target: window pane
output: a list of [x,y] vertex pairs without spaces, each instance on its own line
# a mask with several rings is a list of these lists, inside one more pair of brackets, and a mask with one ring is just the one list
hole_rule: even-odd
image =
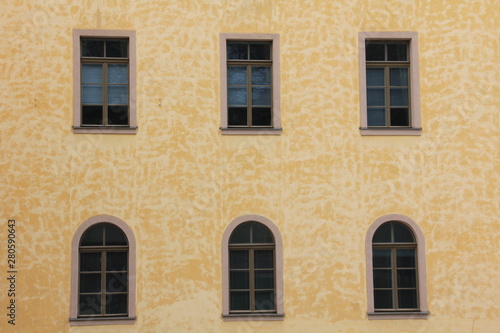
[[128,65],[126,64],[109,64],[108,67],[108,83],[119,84],[128,84]]
[[415,249],[397,249],[396,252],[397,262],[397,266],[398,268],[403,267],[408,268],[412,268],[416,267],[415,264]]
[[102,125],[103,123],[103,110],[102,106],[95,106],[83,105],[82,108],[82,125]]
[[249,280],[249,271],[245,270],[246,271],[231,271],[230,274],[230,289],[249,289],[250,287]]
[[108,106],[108,124],[111,125],[128,125],[128,106],[119,106],[115,105],[113,106]]
[[393,287],[392,274],[392,270],[388,269],[373,269],[374,288],[391,288]]
[[414,240],[412,232],[404,225],[400,223],[393,223],[394,225],[394,242],[414,242]]
[[88,315],[101,314],[101,296],[99,295],[80,295],[79,298],[79,315]]
[[95,252],[91,253],[80,253],[80,271],[84,272],[87,271],[101,271],[101,253],[99,252]]
[[128,85],[122,86],[123,85],[117,86],[109,85],[108,88],[108,104],[128,105]]
[[82,39],[81,49],[82,55],[82,57],[104,57],[104,41],[102,40],[90,39]]
[[244,42],[229,42],[228,40],[227,45],[227,59],[248,59],[248,43]]
[[366,61],[384,61],[385,59],[385,44],[377,43],[366,43],[365,49],[366,53]]
[[416,271],[413,269],[400,269],[402,270],[397,270],[398,288],[416,288]]
[[228,125],[231,126],[246,126],[247,124],[247,108],[234,108],[234,107],[228,109]]
[[106,226],[105,235],[106,233],[105,240],[106,240],[105,244],[108,245],[128,245],[128,242],[125,235],[122,230],[114,225],[108,223]]
[[255,260],[254,267],[257,268],[274,268],[274,251],[272,250],[254,250],[254,262]]
[[115,295],[106,295],[106,314],[126,314],[127,312],[127,294],[119,294]]
[[124,40],[108,41],[110,40],[106,41],[106,57],[125,58],[129,57],[128,56],[128,40]]
[[271,67],[253,67],[251,68],[252,72],[252,85],[271,85]]
[[391,106],[407,106],[409,105],[408,96],[408,88],[390,88],[390,100]]
[[368,126],[386,126],[386,117],[385,108],[368,108],[367,118],[368,124]]
[[382,68],[367,68],[366,73],[367,86],[385,86],[385,82],[384,69]]
[[389,249],[373,249],[373,267],[376,268],[387,268],[392,267],[391,260],[392,262],[391,250]]
[[101,274],[99,273],[92,273],[90,274],[80,274],[80,292],[82,293],[101,292]]
[[385,89],[383,88],[367,88],[367,105],[370,106],[385,106]]
[[252,90],[252,105],[260,105],[264,106],[271,105],[271,88],[269,87],[253,87]]
[[391,290],[375,290],[374,293],[374,305],[375,309],[391,309],[394,307],[393,304],[393,291]]
[[387,60],[390,61],[406,61],[408,60],[407,53],[407,44],[405,43],[395,43],[393,44],[387,44]]
[[250,59],[253,60],[270,60],[271,58],[271,43],[269,42],[261,42],[257,43],[250,43]]
[[102,65],[100,64],[82,64],[82,71],[81,73],[82,77],[81,82],[84,83],[94,83],[98,84],[102,83]]
[[233,269],[244,269],[249,268],[249,251],[247,250],[232,250],[229,252],[230,268]]
[[250,292],[248,291],[234,291],[230,292],[230,310],[250,310]]
[[275,310],[275,308],[274,291],[255,291],[255,310]]
[[377,229],[373,237],[373,243],[387,243],[392,242],[391,233],[391,224],[389,223],[384,223]]
[[106,292],[127,292],[127,273],[107,273],[106,276]]
[[228,87],[228,105],[239,105],[243,106],[247,105],[247,88],[245,87]]
[[274,240],[268,228],[265,226],[259,223],[252,223],[252,243],[274,243]]
[[255,289],[273,289],[274,287],[274,271],[272,270],[255,270],[254,274],[255,280]]
[[252,110],[252,125],[255,126],[271,126],[272,122],[271,112],[271,108],[269,107],[253,107]]
[[229,85],[247,85],[247,68],[242,66],[228,66],[227,70],[228,84]]
[[408,86],[408,68],[390,68],[390,86]]
[[102,224],[98,224],[91,227],[83,234],[81,242],[81,246],[90,246],[103,245],[103,229],[104,225]]
[[243,244],[250,243],[250,234],[251,224],[249,223],[243,223],[236,228],[231,235],[229,243],[232,244]]
[[409,109],[407,108],[391,108],[390,110],[390,114],[391,126],[409,126]]
[[398,298],[399,308],[402,309],[414,309],[418,307],[417,302],[417,291],[415,290],[399,290],[398,293]]
[[82,84],[82,103],[85,104],[96,104],[101,105],[102,103],[102,85],[90,85]]
[[106,264],[106,270],[109,271],[127,271],[128,263],[128,253],[126,252],[107,252],[106,255],[107,255]]

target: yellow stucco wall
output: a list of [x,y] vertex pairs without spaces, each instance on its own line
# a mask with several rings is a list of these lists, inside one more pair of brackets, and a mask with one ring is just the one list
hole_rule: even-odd
[[[0,332],[14,332],[360,332],[463,332],[500,333],[499,185],[500,3],[496,0],[346,0],[326,1],[286,0],[92,0],[3,0],[0,5],[1,204],[0,209]],[[74,232],[83,221],[100,213],[120,217],[133,229],[137,242],[137,322],[130,326],[69,327],[71,243]],[[72,29],[131,29],[137,33],[137,135],[74,134],[71,127],[73,98]],[[368,137],[359,135],[359,102],[358,33],[362,31],[417,31],[419,38],[420,86],[423,135],[413,137]],[[285,320],[278,322],[223,322],[221,318],[221,236],[231,220],[245,214],[260,214],[275,222],[283,237]],[[280,34],[282,136],[222,136],[220,132],[220,97],[219,34],[226,32]],[[425,233],[429,318],[425,320],[368,321],[367,314],[364,242],[367,229],[376,218],[394,212],[412,218]],[[17,220],[17,326],[7,325],[7,219]]]

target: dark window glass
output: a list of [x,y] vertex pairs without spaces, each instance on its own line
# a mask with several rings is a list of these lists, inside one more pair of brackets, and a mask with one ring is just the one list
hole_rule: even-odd
[[273,268],[274,266],[274,251],[272,250],[255,250],[254,252],[255,268]]
[[238,108],[230,107],[228,110],[228,125],[231,126],[246,126],[247,124],[247,109],[245,108]]
[[253,109],[252,107],[252,125],[257,126],[271,126],[272,124],[272,118],[271,120],[272,115],[271,108],[254,107]]
[[398,294],[398,299],[399,307],[402,309],[415,309],[418,307],[417,298],[417,292],[414,288],[410,290],[400,290]]
[[106,236],[105,245],[109,246],[114,245],[127,245],[128,243],[125,235],[121,229],[111,224],[106,224]]
[[258,43],[250,43],[250,59],[253,60],[271,60],[271,43],[269,42],[260,42]]
[[82,108],[82,124],[85,125],[102,125],[103,123],[103,111],[102,106],[83,105]]
[[392,270],[386,269],[374,269],[373,273],[374,281],[374,288],[391,288],[393,287],[392,276]]
[[128,125],[128,106],[108,106],[108,124],[111,125]]
[[89,274],[81,274],[80,277],[80,292],[83,293],[90,293],[101,292],[101,274],[99,273],[91,273]]
[[254,277],[255,275],[255,289],[274,289],[274,271],[272,270],[255,270]]
[[229,243],[232,244],[240,244],[251,243],[251,224],[249,223],[244,223],[239,226],[235,229],[231,235]]
[[367,121],[368,119],[368,126],[385,126],[386,124],[386,113],[385,108],[368,108]]
[[397,223],[392,223],[394,227],[394,242],[414,242],[414,240],[412,232],[407,227],[400,223],[395,222]]
[[96,225],[95,225],[90,228],[83,234],[81,242],[81,246],[101,246],[104,244],[103,241],[103,236],[104,224],[98,224]]
[[255,294],[255,309],[258,310],[274,310],[275,308],[274,293],[273,291],[256,291]]
[[248,43],[244,42],[232,42],[228,41],[227,44],[227,59],[233,59],[244,60],[248,59]]
[[392,259],[391,250],[389,249],[373,249],[373,267],[376,268],[388,268],[392,267]]
[[126,292],[128,283],[127,282],[127,273],[118,273],[114,272],[112,273],[107,273],[106,276],[106,292],[112,293],[115,292]]
[[389,223],[384,223],[377,229],[373,237],[373,243],[387,243],[392,241],[391,234],[391,224]]
[[97,294],[92,295],[80,295],[79,302],[79,315],[97,315],[101,314],[101,298],[99,294]]
[[81,44],[81,49],[82,57],[104,57],[104,42],[103,40],[93,39],[82,39]]
[[407,51],[407,44],[405,43],[388,43],[387,46],[387,60],[390,61],[406,61],[408,60]]
[[273,237],[272,237],[271,233],[268,228],[263,225],[259,223],[252,223],[252,243],[274,243]]
[[401,288],[416,288],[416,271],[413,269],[401,269],[397,271],[398,287]]
[[250,310],[250,292],[248,291],[232,291],[230,294],[230,306],[231,310]]
[[390,118],[392,127],[393,126],[409,126],[409,112],[408,108],[392,108],[391,107],[390,112],[391,117]]
[[127,312],[127,294],[114,294],[110,295],[106,295],[106,313],[111,314],[126,314]]
[[128,253],[126,252],[107,252],[106,267],[107,265],[106,270],[109,271],[127,271],[128,261]]
[[374,305],[375,309],[391,309],[394,307],[393,302],[393,291],[391,290],[375,290],[374,293]]
[[101,253],[99,252],[86,252],[84,253],[80,253],[80,271],[100,271],[101,269]]
[[415,268],[416,266],[416,257],[415,249],[398,249],[396,250],[397,256],[397,267],[400,268]]
[[250,272],[248,270],[245,270],[241,271],[231,271],[230,274],[230,289],[249,289],[250,287],[250,281],[249,276]]
[[366,61],[384,61],[385,59],[385,44],[375,43],[367,43],[365,47],[366,57]]
[[231,250],[229,253],[230,269],[245,269],[249,268],[249,251],[247,250]]
[[120,40],[112,41],[114,40],[110,40],[106,41],[106,57],[123,58],[127,58],[128,56],[128,40]]

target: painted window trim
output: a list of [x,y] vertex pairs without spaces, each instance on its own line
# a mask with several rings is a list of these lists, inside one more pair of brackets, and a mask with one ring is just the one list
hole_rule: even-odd
[[[279,34],[255,33],[220,33],[220,53],[221,111],[221,133],[224,135],[280,135],[282,131],[281,125],[280,102],[280,63]],[[272,41],[272,74],[273,94],[272,92],[273,107],[272,111],[273,117],[272,127],[266,128],[257,127],[237,128],[228,127],[227,102],[227,40],[264,41]]]
[[[418,36],[417,32],[359,32],[359,62],[360,84],[360,112],[361,122],[360,131],[362,136],[390,136],[394,135],[405,136],[418,136],[422,134],[420,111],[419,57],[418,56]],[[409,41],[410,71],[410,113],[411,123],[409,128],[372,128],[368,127],[367,114],[366,71],[365,42],[368,40],[396,40]]]
[[[74,29],[73,32],[73,133],[78,134],[133,134],[137,133],[136,82],[136,32],[131,30],[111,30],[89,29]],[[80,41],[81,37],[97,37],[110,38],[117,37],[122,38],[126,37],[129,41],[129,126],[125,127],[117,126],[118,127],[107,126],[85,127],[81,127],[81,90],[80,86],[81,76],[80,56],[81,52],[81,45]]]
[[[425,247],[425,242],[423,233],[416,223],[405,215],[397,214],[389,214],[381,217],[374,221],[367,231],[365,242],[366,266],[367,299],[368,307],[368,319],[422,319],[427,319],[429,312],[427,304],[426,270]],[[374,304],[373,283],[372,241],[374,233],[382,224],[391,221],[399,222],[411,229],[415,236],[417,245],[417,255],[418,293],[419,307],[420,311],[404,312],[406,311],[382,312],[375,312]]]
[[[265,217],[258,215],[244,215],[236,218],[229,224],[224,232],[222,239],[222,296],[223,300],[222,305],[222,317],[224,321],[280,321],[284,319],[283,286],[283,254],[281,234],[275,224],[270,220]],[[276,299],[276,313],[264,314],[230,314],[229,309],[229,239],[233,231],[241,224],[250,221],[258,222],[266,226],[271,232],[275,241],[275,267],[276,283],[275,287]]]
[[[130,227],[122,220],[113,216],[107,215],[98,215],[88,219],[80,225],[73,236],[71,254],[71,288],[70,311],[70,326],[77,326],[112,325],[119,325],[134,324],[136,317],[136,260],[136,243],[134,235]],[[79,244],[84,232],[94,225],[105,222],[113,224],[122,230],[125,234],[128,240],[129,245],[129,270],[128,281],[129,285],[128,310],[128,317],[112,317],[78,318],[78,289],[79,267]]]

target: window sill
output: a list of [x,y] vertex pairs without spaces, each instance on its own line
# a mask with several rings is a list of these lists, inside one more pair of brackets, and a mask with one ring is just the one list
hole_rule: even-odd
[[222,315],[223,321],[283,321],[285,315],[283,314],[271,313],[257,313],[253,314],[224,314]]
[[138,129],[138,127],[77,127],[73,126],[73,132],[76,134],[136,134]]
[[368,315],[368,319],[373,320],[392,320],[413,319],[427,319],[429,314],[429,312],[420,312],[416,311],[414,312],[369,312]]
[[258,128],[220,128],[221,130],[221,134],[224,135],[279,135],[283,132],[281,128],[260,128],[256,127]]
[[420,136],[422,133],[422,128],[374,128],[360,127],[361,135],[366,136]]
[[130,325],[135,323],[136,317],[107,317],[103,318],[97,317],[92,317],[90,318],[70,318],[70,326],[86,326],[109,325]]

